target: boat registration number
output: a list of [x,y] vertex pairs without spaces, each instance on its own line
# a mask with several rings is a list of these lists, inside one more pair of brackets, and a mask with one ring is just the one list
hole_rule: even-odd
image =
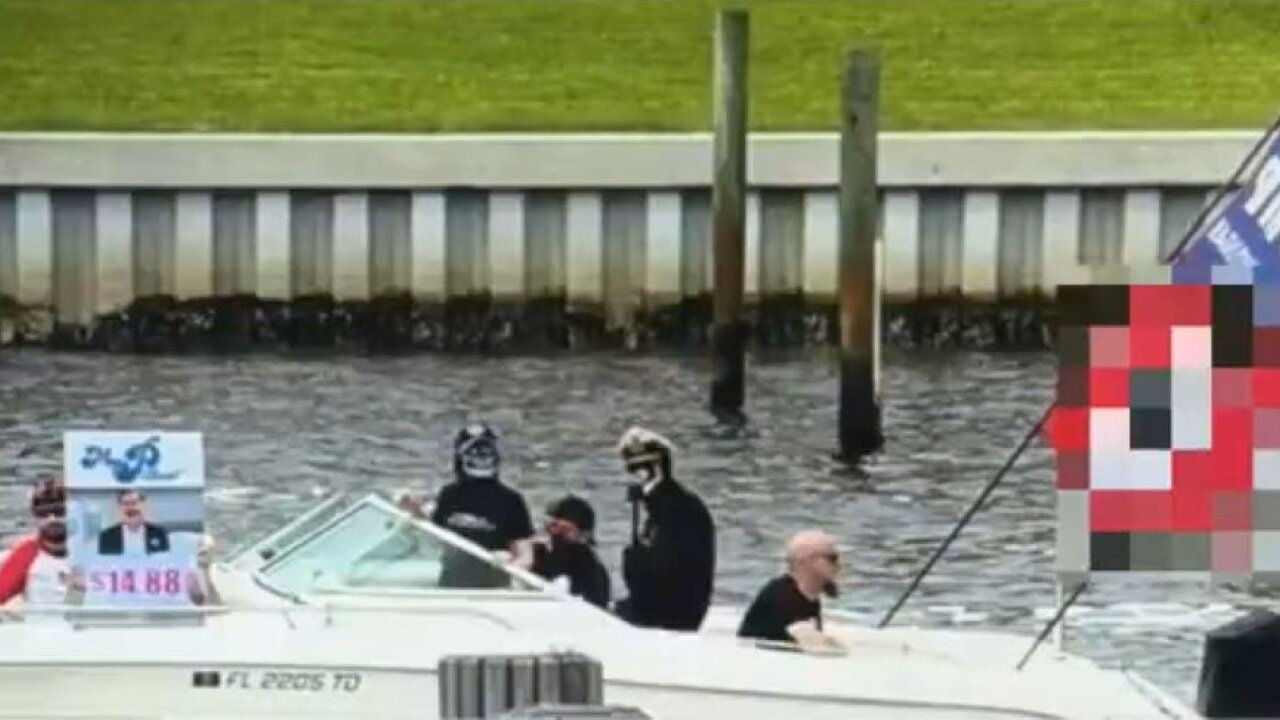
[[342,671],[247,670],[232,670],[224,673],[222,687],[235,690],[251,690],[308,693],[354,693],[359,691],[364,681],[360,672]]

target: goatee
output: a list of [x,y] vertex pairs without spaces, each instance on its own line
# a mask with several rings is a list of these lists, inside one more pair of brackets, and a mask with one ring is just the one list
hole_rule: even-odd
[[837,598],[839,595],[839,589],[837,585],[834,581],[828,581],[823,584],[822,593],[831,598]]

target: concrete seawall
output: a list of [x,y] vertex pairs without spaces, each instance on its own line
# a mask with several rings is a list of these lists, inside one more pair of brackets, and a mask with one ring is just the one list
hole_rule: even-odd
[[[701,342],[709,312],[710,268],[709,215],[710,139],[708,135],[328,136],[0,134],[0,340],[128,349],[355,344],[388,347],[562,346]],[[885,134],[881,137],[881,250],[886,334],[897,341],[998,345],[1042,343],[1041,324],[1056,285],[1104,278],[1160,279],[1162,261],[1216,185],[1228,177],[1260,132],[1173,133],[993,133]],[[828,134],[754,135],[749,146],[746,292],[754,307],[757,342],[784,345],[828,340],[835,286],[837,138]]]

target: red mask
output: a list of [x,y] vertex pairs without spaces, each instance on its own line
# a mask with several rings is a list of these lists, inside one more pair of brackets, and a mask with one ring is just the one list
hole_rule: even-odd
[[569,540],[574,540],[580,535],[577,526],[571,522],[560,518],[550,518],[546,524],[546,531],[551,536]]

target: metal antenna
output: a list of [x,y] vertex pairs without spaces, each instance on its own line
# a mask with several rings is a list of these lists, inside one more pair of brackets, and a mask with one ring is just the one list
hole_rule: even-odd
[[1055,614],[1042,630],[1028,651],[1016,666],[1017,671],[1021,671],[1037,649],[1052,631],[1063,619],[1067,611],[1075,602],[1087,587],[1087,583],[1081,582],[1059,608]]

